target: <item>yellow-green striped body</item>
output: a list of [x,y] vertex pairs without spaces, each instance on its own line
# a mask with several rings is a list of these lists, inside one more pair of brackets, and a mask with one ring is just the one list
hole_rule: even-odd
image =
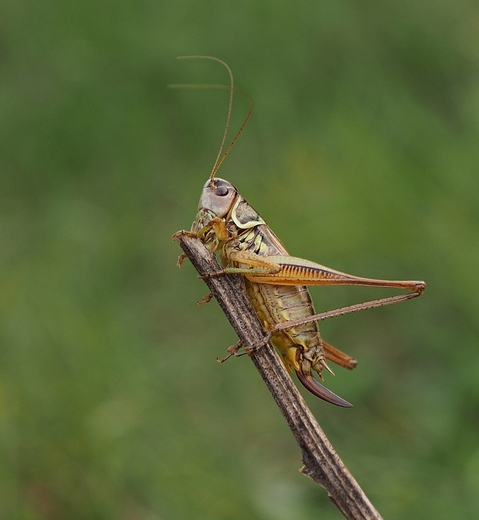
[[[273,326],[277,324],[292,321],[314,315],[315,311],[309,291],[306,286],[290,285],[276,285],[251,282],[246,273],[245,278],[246,290],[261,321]],[[303,358],[310,361],[314,370],[320,374],[324,366],[319,362],[323,357],[322,343],[317,322],[313,321],[308,323],[277,332],[272,335],[271,340],[281,353],[288,369],[292,368],[296,371],[300,371],[300,363]],[[226,242],[220,252],[220,256],[224,265],[231,267],[247,267],[229,261],[230,249],[251,251],[261,256],[287,256],[288,252],[268,226],[261,224],[250,229],[240,232],[238,236],[230,242]]]

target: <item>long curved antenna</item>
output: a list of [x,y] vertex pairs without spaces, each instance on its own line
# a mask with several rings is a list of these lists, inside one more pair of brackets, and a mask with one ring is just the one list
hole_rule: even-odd
[[[230,79],[230,85],[210,85],[206,84],[178,85],[168,85],[172,88],[211,88],[226,89],[230,91],[229,103],[226,122],[222,140],[217,156],[210,175],[210,180],[213,180],[221,165],[238,139],[251,115],[254,105],[252,99],[248,94],[234,86],[233,74],[227,63],[218,58],[210,56],[201,56],[181,56],[176,59],[206,59],[218,62],[224,66],[228,72]],[[229,128],[231,117],[234,91],[238,91],[248,98],[250,105],[249,110],[240,128],[224,153],[223,151]]]
[[240,128],[224,153],[221,158],[215,165],[210,176],[211,181],[234,145],[242,132],[250,117],[254,107],[253,99],[245,92],[235,87],[233,89],[241,93],[246,96],[250,103],[250,107],[248,112]]

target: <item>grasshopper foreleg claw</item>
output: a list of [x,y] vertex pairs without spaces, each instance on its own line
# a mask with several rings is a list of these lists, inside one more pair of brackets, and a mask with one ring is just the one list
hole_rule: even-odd
[[228,354],[225,358],[221,359],[217,358],[217,362],[221,364],[228,360],[229,358],[233,356],[235,357],[239,357],[247,353],[246,352],[240,353],[239,354],[239,350],[243,347],[242,341],[238,341],[236,345],[228,347],[227,350]]
[[[244,346],[241,340],[238,341],[236,345],[228,347],[227,351],[228,355],[222,359],[217,358],[217,362],[221,364],[228,360],[229,358],[233,357],[240,357],[246,355],[250,356],[256,352],[268,343],[272,334],[268,333],[259,344],[252,346]],[[239,352],[240,348],[244,348],[244,352]]]
[[209,303],[214,296],[213,293],[210,292],[209,294],[201,298],[202,299],[197,302],[198,307],[206,303]]

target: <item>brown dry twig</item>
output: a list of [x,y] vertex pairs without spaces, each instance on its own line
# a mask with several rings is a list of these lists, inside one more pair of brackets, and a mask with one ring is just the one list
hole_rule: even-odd
[[[347,519],[377,520],[381,517],[347,469],[335,451],[306,404],[286,370],[274,348],[267,344],[250,355],[252,360],[285,418],[301,450],[304,465],[301,471],[327,490],[331,500]],[[265,333],[246,294],[241,275],[227,275],[204,279],[227,317],[243,345],[254,346],[264,343]],[[189,235],[179,232],[175,238],[200,275],[216,272],[221,269],[214,255],[208,252],[200,240]]]

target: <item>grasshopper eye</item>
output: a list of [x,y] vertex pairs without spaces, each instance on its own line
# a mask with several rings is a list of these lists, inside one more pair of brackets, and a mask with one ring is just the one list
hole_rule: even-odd
[[227,187],[223,185],[219,185],[221,186],[218,186],[215,192],[215,194],[222,197],[227,195],[229,191]]

